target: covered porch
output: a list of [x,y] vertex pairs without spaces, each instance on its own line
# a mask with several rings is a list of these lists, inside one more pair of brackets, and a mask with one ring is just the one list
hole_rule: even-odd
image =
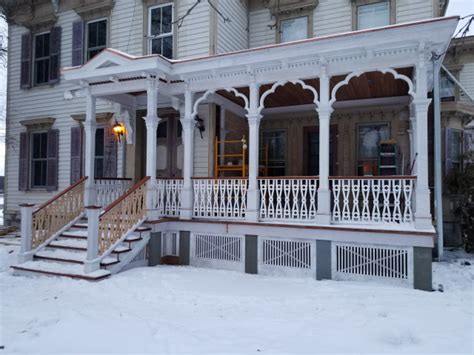
[[[134,145],[142,144],[143,173],[135,172],[126,178],[150,177],[146,183],[146,211],[148,222],[164,218],[326,226],[337,225],[392,230],[433,230],[428,183],[428,93],[432,85],[431,52],[444,53],[457,18],[444,18],[312,39],[208,57],[171,61],[159,56],[134,57],[111,49],[106,50],[83,66],[63,70],[64,79],[78,86],[67,93],[68,97],[85,96],[87,101],[85,126],[85,176],[92,176],[94,171],[95,108],[97,99],[110,101],[121,106],[119,118],[130,134],[137,130],[141,110],[146,110],[143,140],[135,134]],[[173,154],[160,148],[160,123],[163,111],[172,112],[174,118],[168,118],[167,133],[172,121],[178,135],[174,137]],[[85,183],[85,206],[98,205],[96,180],[88,179]],[[208,159],[208,174],[194,174],[197,159]],[[199,111],[207,104],[213,104],[214,113],[203,122]],[[397,151],[381,151],[380,141],[396,143]],[[380,160],[395,153],[398,161],[384,164]],[[200,139],[203,130],[209,132],[205,150]],[[171,163],[162,164],[163,159],[168,159]]]

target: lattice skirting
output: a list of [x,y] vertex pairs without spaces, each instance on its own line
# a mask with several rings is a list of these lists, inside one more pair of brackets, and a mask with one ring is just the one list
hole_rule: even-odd
[[258,243],[258,273],[266,275],[283,276],[309,277],[316,278],[316,241],[312,240],[274,238],[260,237]]
[[413,287],[414,271],[413,260],[413,247],[400,247],[366,244],[344,243],[333,242],[331,248],[331,267],[333,280],[379,281],[404,285]]
[[240,271],[245,272],[245,257],[244,253],[245,247],[245,240],[244,236],[238,235],[224,235],[205,233],[191,233],[190,258],[190,264],[194,266]]

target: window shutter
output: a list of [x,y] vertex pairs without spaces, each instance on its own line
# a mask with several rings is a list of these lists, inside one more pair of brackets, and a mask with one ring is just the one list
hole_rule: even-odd
[[60,79],[60,62],[61,40],[61,27],[52,27],[50,34],[50,59],[49,82],[51,84],[58,83]]
[[112,127],[107,126],[104,130],[104,177],[117,177],[117,143],[114,131],[113,131]]
[[55,129],[48,130],[47,145],[47,183],[46,185],[47,191],[56,191],[58,188],[58,146],[59,130]]
[[83,173],[82,168],[83,135],[83,131],[82,127],[71,127],[71,148],[70,171],[70,181],[71,185],[76,182],[81,178]]
[[21,70],[20,87],[23,89],[27,89],[31,87],[31,73],[32,65],[31,61],[32,39],[30,32],[22,35],[21,50]]
[[20,139],[19,144],[20,142],[19,153],[19,191],[27,191],[29,186],[28,182],[29,180],[29,132],[21,132],[20,135]]
[[78,66],[83,64],[84,52],[84,26],[83,21],[77,21],[73,23],[72,50],[72,66]]
[[446,128],[445,131],[445,175],[447,175],[451,172],[452,168],[452,158],[451,160],[452,154],[451,147],[452,131],[450,128]]

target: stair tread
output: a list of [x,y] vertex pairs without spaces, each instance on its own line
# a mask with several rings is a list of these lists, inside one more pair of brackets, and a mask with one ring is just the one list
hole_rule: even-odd
[[87,231],[85,230],[76,230],[72,231],[67,231],[61,234],[64,236],[68,236],[83,237],[87,237]]
[[143,238],[138,235],[131,235],[125,239],[125,242],[130,242],[137,241],[142,239]]
[[[86,260],[87,254],[86,252],[75,252],[62,249],[55,249],[51,250],[43,250],[36,253],[34,257],[42,257],[56,259],[63,261],[79,262],[83,263]],[[107,265],[116,262],[116,258],[111,258],[109,257],[102,260],[101,264]]]
[[29,261],[19,265],[12,266],[14,269],[37,272],[43,272],[60,276],[78,277],[80,278],[95,279],[102,278],[110,275],[110,271],[102,269],[89,273],[84,273],[84,266],[79,264],[68,264],[52,262],[40,261]]
[[113,253],[118,253],[127,252],[131,250],[128,246],[120,246],[116,247],[113,251]]
[[88,227],[88,223],[86,222],[82,223],[75,223],[73,226],[73,227],[78,228],[86,228]]
[[55,240],[48,244],[48,247],[60,247],[81,248],[87,248],[87,239],[58,239],[60,240]]

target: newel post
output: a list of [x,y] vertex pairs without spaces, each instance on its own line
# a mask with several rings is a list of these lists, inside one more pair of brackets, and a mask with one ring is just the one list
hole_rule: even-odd
[[259,173],[259,129],[262,116],[259,111],[259,85],[253,81],[249,86],[249,113],[246,115],[248,120],[249,128],[249,163],[248,182],[247,201],[246,220],[252,222],[257,222],[259,218],[259,191],[257,178]]
[[84,269],[85,273],[93,272],[100,269],[100,261],[98,260],[99,252],[99,221],[101,210],[101,206],[86,206],[85,209],[88,220],[87,239],[87,253],[86,260],[84,264]]
[[194,131],[195,123],[194,125],[193,100],[193,92],[186,88],[184,96],[185,97],[184,106],[180,106],[180,120],[182,125],[183,131],[184,156],[183,169],[183,186],[181,196],[181,202],[180,219],[192,219],[193,203],[193,192],[192,179],[193,171]]
[[147,183],[146,205],[147,211],[147,217],[150,219],[158,219],[158,212],[156,204],[157,188],[156,176],[157,156],[156,150],[157,148],[157,128],[160,120],[157,115],[157,84],[155,78],[148,78],[147,97],[147,116],[144,118],[145,120],[147,136],[147,145],[146,150],[147,154],[146,165],[146,175],[150,177],[149,181]]
[[19,263],[24,263],[24,262],[32,260],[33,256],[33,253],[31,253],[32,247],[32,217],[34,204],[20,204],[21,212],[21,241],[20,252],[18,258]]
[[96,118],[96,98],[87,91],[86,100],[86,118],[84,123],[85,143],[85,175],[89,178],[85,181],[84,198],[84,206],[94,205],[96,202],[95,173],[95,136],[97,127]]
[[329,81],[330,79],[326,72],[326,68],[324,66],[321,70],[320,83],[320,102],[317,109],[319,120],[319,156],[319,185],[317,198],[318,202],[317,208],[316,221],[319,224],[330,224],[331,220],[331,193],[329,183],[330,149],[330,120],[333,109],[330,103],[330,88]]

